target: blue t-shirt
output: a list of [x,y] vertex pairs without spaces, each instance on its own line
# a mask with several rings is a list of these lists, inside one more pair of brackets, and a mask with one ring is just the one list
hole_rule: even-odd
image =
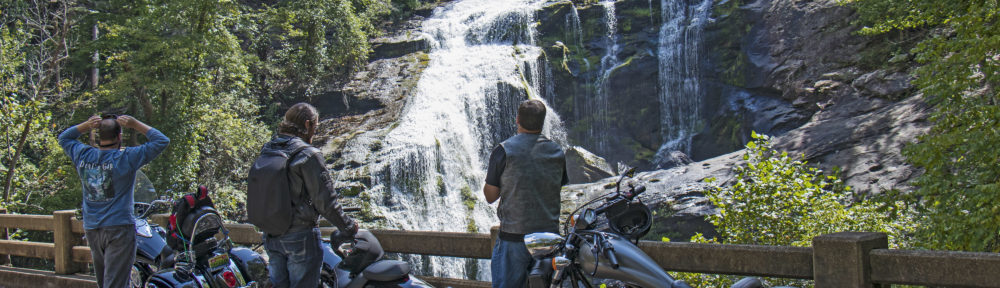
[[109,226],[134,224],[133,205],[133,188],[135,183],[136,173],[142,166],[150,162],[166,148],[170,140],[158,130],[152,128],[145,134],[150,141],[138,147],[128,147],[124,149],[101,150],[76,140],[81,134],[74,125],[61,133],[58,140],[64,151],[71,159],[80,177],[83,188],[83,216],[85,229],[93,229]]

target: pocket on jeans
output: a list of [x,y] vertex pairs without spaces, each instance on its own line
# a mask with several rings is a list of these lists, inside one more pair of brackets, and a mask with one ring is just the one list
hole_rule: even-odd
[[301,238],[297,239],[283,240],[285,239],[280,240],[281,245],[284,252],[288,257],[303,258],[306,254],[306,239]]

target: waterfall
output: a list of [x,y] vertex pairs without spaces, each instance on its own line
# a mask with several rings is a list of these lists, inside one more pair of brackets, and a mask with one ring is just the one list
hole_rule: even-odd
[[[359,195],[362,207],[385,219],[383,225],[391,229],[489,233],[489,228],[498,224],[495,209],[485,202],[482,191],[489,154],[499,142],[516,133],[515,119],[517,104],[527,97],[541,99],[553,90],[545,84],[551,83],[544,65],[540,63],[541,49],[535,46],[535,13],[545,0],[466,0],[454,2],[438,8],[422,23],[421,32],[431,44],[428,63],[396,123],[384,130],[363,132],[343,147],[341,161],[366,164],[363,168],[338,172],[338,180],[354,177],[370,177],[372,185]],[[421,274],[439,277],[489,279],[489,261],[441,257],[405,256]],[[565,146],[566,136],[558,116],[551,107],[547,113],[544,135]]]
[[583,45],[583,39],[582,26],[578,10],[577,10],[576,6],[571,3],[569,6],[572,12],[565,15],[565,33],[564,38],[572,40],[571,44],[573,44],[582,49]]
[[661,114],[661,131],[664,141],[657,154],[657,159],[674,151],[679,151],[690,154],[692,136],[702,127],[700,112],[702,92],[699,70],[702,29],[709,20],[712,0],[661,0],[662,24],[659,34],[659,45],[658,49]]
[[589,138],[594,140],[596,145],[595,150],[602,154],[607,153],[608,148],[606,131],[610,130],[610,124],[608,112],[610,93],[609,88],[610,74],[621,64],[618,58],[619,48],[617,41],[617,18],[615,14],[615,0],[603,0],[600,4],[604,8],[605,14],[604,20],[605,20],[607,31],[604,38],[605,44],[605,54],[601,59],[599,74],[596,85],[596,97],[589,106],[588,112],[593,118],[592,128],[588,130]]

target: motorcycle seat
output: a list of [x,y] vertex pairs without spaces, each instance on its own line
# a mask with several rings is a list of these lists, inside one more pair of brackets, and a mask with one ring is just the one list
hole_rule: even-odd
[[362,273],[362,276],[366,279],[373,281],[390,281],[400,279],[407,276],[409,274],[411,269],[407,262],[395,260],[383,260],[375,263],[366,268]]

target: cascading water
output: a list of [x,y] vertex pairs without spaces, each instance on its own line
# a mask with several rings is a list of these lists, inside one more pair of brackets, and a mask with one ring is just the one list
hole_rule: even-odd
[[[534,14],[545,0],[467,0],[454,2],[439,8],[422,25],[422,32],[431,44],[430,60],[397,123],[383,131],[369,131],[355,137],[342,151],[343,162],[367,163],[363,168],[339,172],[338,179],[356,178],[360,174],[371,179],[371,186],[359,195],[362,205],[373,214],[384,217],[388,229],[489,233],[490,227],[498,224],[494,208],[486,203],[481,192],[485,177],[486,163],[493,146],[516,132],[514,119],[517,105],[526,97],[539,98],[546,92],[547,74],[538,62],[542,50],[535,46]],[[488,261],[455,258],[407,256],[421,274],[440,277],[489,279]],[[566,138],[559,116],[549,108],[544,133],[551,139],[565,145]]]
[[661,0],[662,24],[659,34],[659,45],[658,49],[661,114],[661,132],[665,140],[657,153],[658,158],[663,157],[673,151],[680,151],[690,155],[691,141],[694,133],[700,129],[701,123],[700,111],[702,93],[699,69],[700,60],[699,55],[703,27],[709,20],[712,0]]
[[605,13],[604,18],[607,28],[605,39],[605,54],[601,59],[601,69],[597,80],[596,89],[596,96],[592,104],[588,105],[590,109],[588,109],[594,123],[589,131],[589,138],[594,140],[596,145],[595,149],[600,153],[604,153],[608,152],[607,138],[605,134],[610,128],[608,111],[610,94],[609,88],[610,74],[621,64],[618,58],[619,48],[617,41],[617,17],[615,13],[615,0],[604,0],[599,3],[603,6]]
[[580,18],[579,13],[575,5],[569,5],[571,13],[566,14],[565,19],[565,33],[564,37],[569,40],[578,47],[583,48],[583,39],[582,26]]

